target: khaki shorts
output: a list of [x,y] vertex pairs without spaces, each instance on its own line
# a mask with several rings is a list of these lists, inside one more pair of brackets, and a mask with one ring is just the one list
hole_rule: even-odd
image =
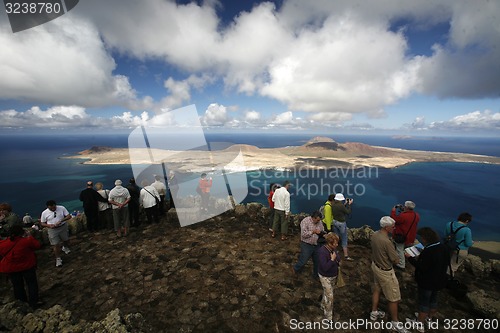
[[382,290],[385,297],[389,302],[396,302],[401,300],[401,296],[399,287],[399,283],[397,279],[393,268],[389,271],[385,271],[379,268],[372,261],[372,270],[374,274],[374,286],[375,290]]
[[62,226],[58,228],[50,229],[48,229],[48,235],[49,241],[51,245],[56,245],[69,239],[68,227],[67,223]]

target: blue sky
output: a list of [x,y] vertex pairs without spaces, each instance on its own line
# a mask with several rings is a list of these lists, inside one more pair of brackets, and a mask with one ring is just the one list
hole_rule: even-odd
[[395,0],[320,0],[244,1],[86,0],[79,3],[72,11],[46,24],[13,34],[5,12],[0,12],[0,130],[24,128],[67,128],[125,130],[163,119],[162,114],[190,104],[196,104],[201,124],[210,130],[267,131],[307,131],[331,133],[392,133],[414,135],[476,135],[499,136],[500,130],[500,1],[438,0],[413,1]]

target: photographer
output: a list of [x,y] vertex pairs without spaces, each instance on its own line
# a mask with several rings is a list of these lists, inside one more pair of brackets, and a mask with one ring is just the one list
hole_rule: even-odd
[[346,220],[346,215],[350,215],[352,210],[351,206],[353,202],[353,199],[346,199],[343,194],[337,193],[334,198],[334,202],[332,206],[332,212],[334,219],[333,221],[334,231],[339,237],[341,239],[341,243],[343,250],[344,255],[344,259],[348,261],[354,261],[348,254],[348,242]]
[[[405,260],[404,251],[405,247],[413,245],[415,241],[417,226],[420,219],[419,214],[414,211],[415,203],[411,201],[406,201],[404,205],[397,205],[393,207],[390,216],[396,221],[395,228],[393,235],[396,245],[396,250],[401,261],[395,266],[403,271],[405,268]],[[395,211],[398,209],[399,212]]]

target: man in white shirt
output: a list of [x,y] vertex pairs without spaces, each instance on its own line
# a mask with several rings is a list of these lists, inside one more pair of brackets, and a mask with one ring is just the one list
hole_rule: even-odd
[[285,240],[288,238],[286,236],[288,232],[288,217],[290,214],[290,194],[287,190],[291,187],[291,183],[289,181],[285,181],[282,187],[277,189],[274,193],[272,200],[274,203],[275,214],[274,216],[272,236],[274,238],[276,235],[279,226],[281,226],[281,240]]
[[148,180],[144,180],[140,183],[143,187],[140,192],[139,202],[141,206],[143,206],[145,210],[148,224],[155,223],[159,223],[159,213],[158,209],[157,200],[160,200],[160,195],[156,189],[152,185],[148,185]]
[[115,187],[110,191],[109,196],[109,203],[112,203],[113,213],[114,227],[118,237],[121,237],[122,235],[127,236],[130,225],[128,210],[128,204],[131,198],[128,190],[122,186],[122,180],[115,180]]
[[158,208],[159,210],[159,214],[163,216],[164,214],[165,216],[165,211],[164,207],[166,192],[166,185],[161,181],[162,177],[158,175],[155,175],[155,181],[150,185],[152,186],[156,189],[160,197],[160,203]]
[[54,200],[50,200],[46,202],[47,209],[42,212],[41,217],[41,225],[48,228],[48,233],[49,241],[53,248],[56,259],[56,267],[62,267],[61,250],[67,254],[71,253],[68,247],[68,241],[69,237],[68,228],[66,221],[72,218],[72,217],[64,206],[59,205],[58,206]]

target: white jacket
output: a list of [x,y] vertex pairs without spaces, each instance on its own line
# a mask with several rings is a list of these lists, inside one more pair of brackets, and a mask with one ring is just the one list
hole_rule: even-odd
[[285,213],[289,213],[290,211],[290,194],[287,190],[286,187],[280,187],[275,191],[273,195],[272,200],[274,203],[274,208],[278,210],[285,211]]
[[[156,202],[155,197],[159,200],[160,200],[160,196],[158,192],[153,186],[149,185],[150,186],[145,186],[140,192],[140,196],[139,201],[141,205],[145,208],[150,208],[156,205]],[[149,191],[150,193],[147,192]]]

